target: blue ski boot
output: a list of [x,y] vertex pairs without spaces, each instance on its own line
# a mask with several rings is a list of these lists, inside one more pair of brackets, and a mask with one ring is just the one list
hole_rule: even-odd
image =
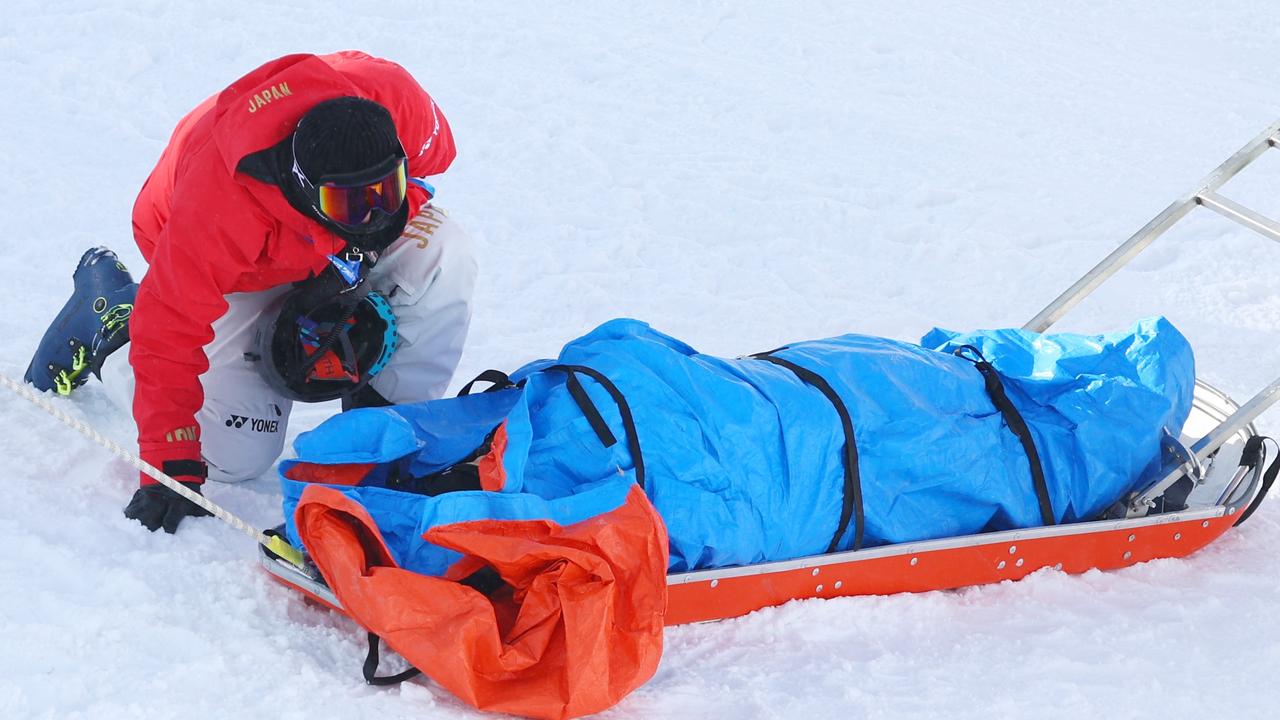
[[90,372],[97,374],[105,357],[129,341],[128,325],[138,287],[125,267],[111,250],[99,247],[88,250],[82,257],[73,275],[74,292],[45,333],[23,378],[41,391],[54,390],[61,395],[68,395],[87,381]]

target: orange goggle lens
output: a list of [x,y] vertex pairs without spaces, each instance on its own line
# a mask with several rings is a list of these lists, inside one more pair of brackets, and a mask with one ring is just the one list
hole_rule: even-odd
[[350,226],[359,226],[369,221],[375,208],[390,214],[395,213],[405,200],[407,189],[406,162],[401,162],[395,169],[379,180],[354,186],[343,186],[332,184],[321,184],[318,188],[318,209],[327,217],[337,223]]

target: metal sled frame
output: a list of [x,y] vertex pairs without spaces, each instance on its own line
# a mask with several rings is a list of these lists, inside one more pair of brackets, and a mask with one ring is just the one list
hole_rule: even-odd
[[[730,618],[795,599],[938,590],[1017,579],[1047,567],[1071,573],[1123,567],[1153,559],[1185,556],[1207,545],[1236,523],[1261,490],[1265,456],[1247,468],[1238,465],[1245,441],[1257,434],[1252,422],[1280,399],[1280,377],[1241,406],[1206,383],[1197,380],[1192,411],[1180,441],[1188,446],[1159,481],[1123,500],[1122,518],[963,536],[806,557],[793,560],[668,575],[668,625]],[[1280,120],[1212,171],[1193,191],[1171,204],[1027,323],[1023,329],[1042,333],[1198,205],[1206,207],[1280,243],[1280,224],[1217,193],[1220,187],[1272,147],[1280,147]],[[340,611],[340,603],[327,586],[284,562],[262,554],[263,566],[281,581]],[[1156,499],[1173,483],[1188,474],[1199,482],[1184,511],[1148,515]]]

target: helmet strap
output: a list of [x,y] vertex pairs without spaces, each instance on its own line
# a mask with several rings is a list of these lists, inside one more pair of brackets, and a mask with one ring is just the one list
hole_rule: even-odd
[[324,337],[308,359],[291,373],[295,382],[309,378],[313,370],[329,350],[340,340],[346,340],[346,348],[351,349],[350,341],[347,337],[348,331],[348,322],[354,315],[360,303],[356,302],[344,309],[343,314],[334,324],[331,331]]

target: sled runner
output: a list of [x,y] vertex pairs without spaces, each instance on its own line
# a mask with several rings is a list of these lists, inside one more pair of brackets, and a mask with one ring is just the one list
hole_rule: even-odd
[[[1152,559],[1190,555],[1248,517],[1265,497],[1280,461],[1267,468],[1267,446],[1251,423],[1280,398],[1279,379],[1242,406],[1202,381],[1197,381],[1180,437],[1164,436],[1160,471],[1102,512],[1056,524],[1038,477],[1036,489],[1045,522],[1035,527],[863,546],[861,499],[855,492],[856,514],[847,507],[830,547],[847,549],[770,561],[667,573],[666,604],[659,621],[668,625],[728,618],[794,599],[935,590],[1016,579],[1046,567],[1073,573],[1126,566]],[[475,590],[493,591],[480,560],[513,555],[514,549],[451,529],[428,540],[460,552],[463,559],[443,577],[425,578],[399,567],[364,507],[338,491],[329,491],[318,514],[299,505],[299,525],[308,525],[302,539],[344,536],[347,546],[363,548],[334,560],[354,582],[331,588],[318,572],[307,573],[264,552],[261,563],[279,580],[359,621],[381,602],[385,606],[416,592],[455,592],[460,606],[474,600]],[[1222,164],[1194,191],[1171,205],[1029,322],[1023,330],[1040,333],[1196,206],[1202,205],[1280,242],[1280,225],[1218,194],[1219,187],[1269,148],[1280,144],[1280,121]],[[603,691],[589,703],[574,707],[551,698],[536,707],[512,697],[490,703],[492,688],[457,677],[440,682],[480,707],[541,716],[559,716],[606,707],[635,685],[633,677]],[[592,377],[614,397],[629,443],[635,436],[628,409],[615,388],[585,366],[547,364],[538,369],[568,375],[567,387],[605,446],[620,441],[601,418],[586,411],[592,402],[574,373]],[[652,520],[632,502],[644,493],[635,491],[609,499],[596,514],[632,527]],[[838,395],[820,377],[777,354],[786,349],[755,356],[789,369],[831,398]],[[1008,428],[1021,438],[1034,473],[1037,460],[1022,419],[1000,407]],[[611,564],[606,547],[602,556],[587,560],[589,583],[626,568]],[[503,522],[525,519],[517,516],[454,521],[449,527],[496,523],[490,534],[511,540]],[[495,433],[480,464],[502,463],[507,434]],[[633,606],[618,609],[620,622],[635,620],[655,606],[640,597]],[[551,531],[549,543],[576,553],[582,537],[559,538]],[[372,637],[366,678],[375,683],[377,645]],[[646,490],[637,446],[630,448],[639,487]],[[578,527],[588,515],[571,515],[571,522],[554,515],[559,526]],[[643,655],[633,665],[657,663],[643,648],[627,648]],[[414,524],[382,530],[392,535],[412,534]],[[377,587],[410,594],[378,598]],[[495,662],[503,646],[474,662]],[[400,645],[387,636],[399,651],[408,643],[428,640],[400,638]],[[351,486],[351,479],[334,475],[328,482]],[[398,621],[387,625],[382,634],[404,630]],[[498,570],[503,577],[520,569],[513,565]],[[848,411],[839,408],[849,437]],[[541,535],[528,547],[544,550]],[[510,631],[511,618],[496,621]],[[319,567],[327,577],[336,565]],[[350,608],[339,596],[360,604]],[[359,469],[363,478],[374,462]],[[857,467],[856,455],[844,465]],[[665,545],[659,561],[666,567]],[[960,466],[955,473],[976,472]]]

